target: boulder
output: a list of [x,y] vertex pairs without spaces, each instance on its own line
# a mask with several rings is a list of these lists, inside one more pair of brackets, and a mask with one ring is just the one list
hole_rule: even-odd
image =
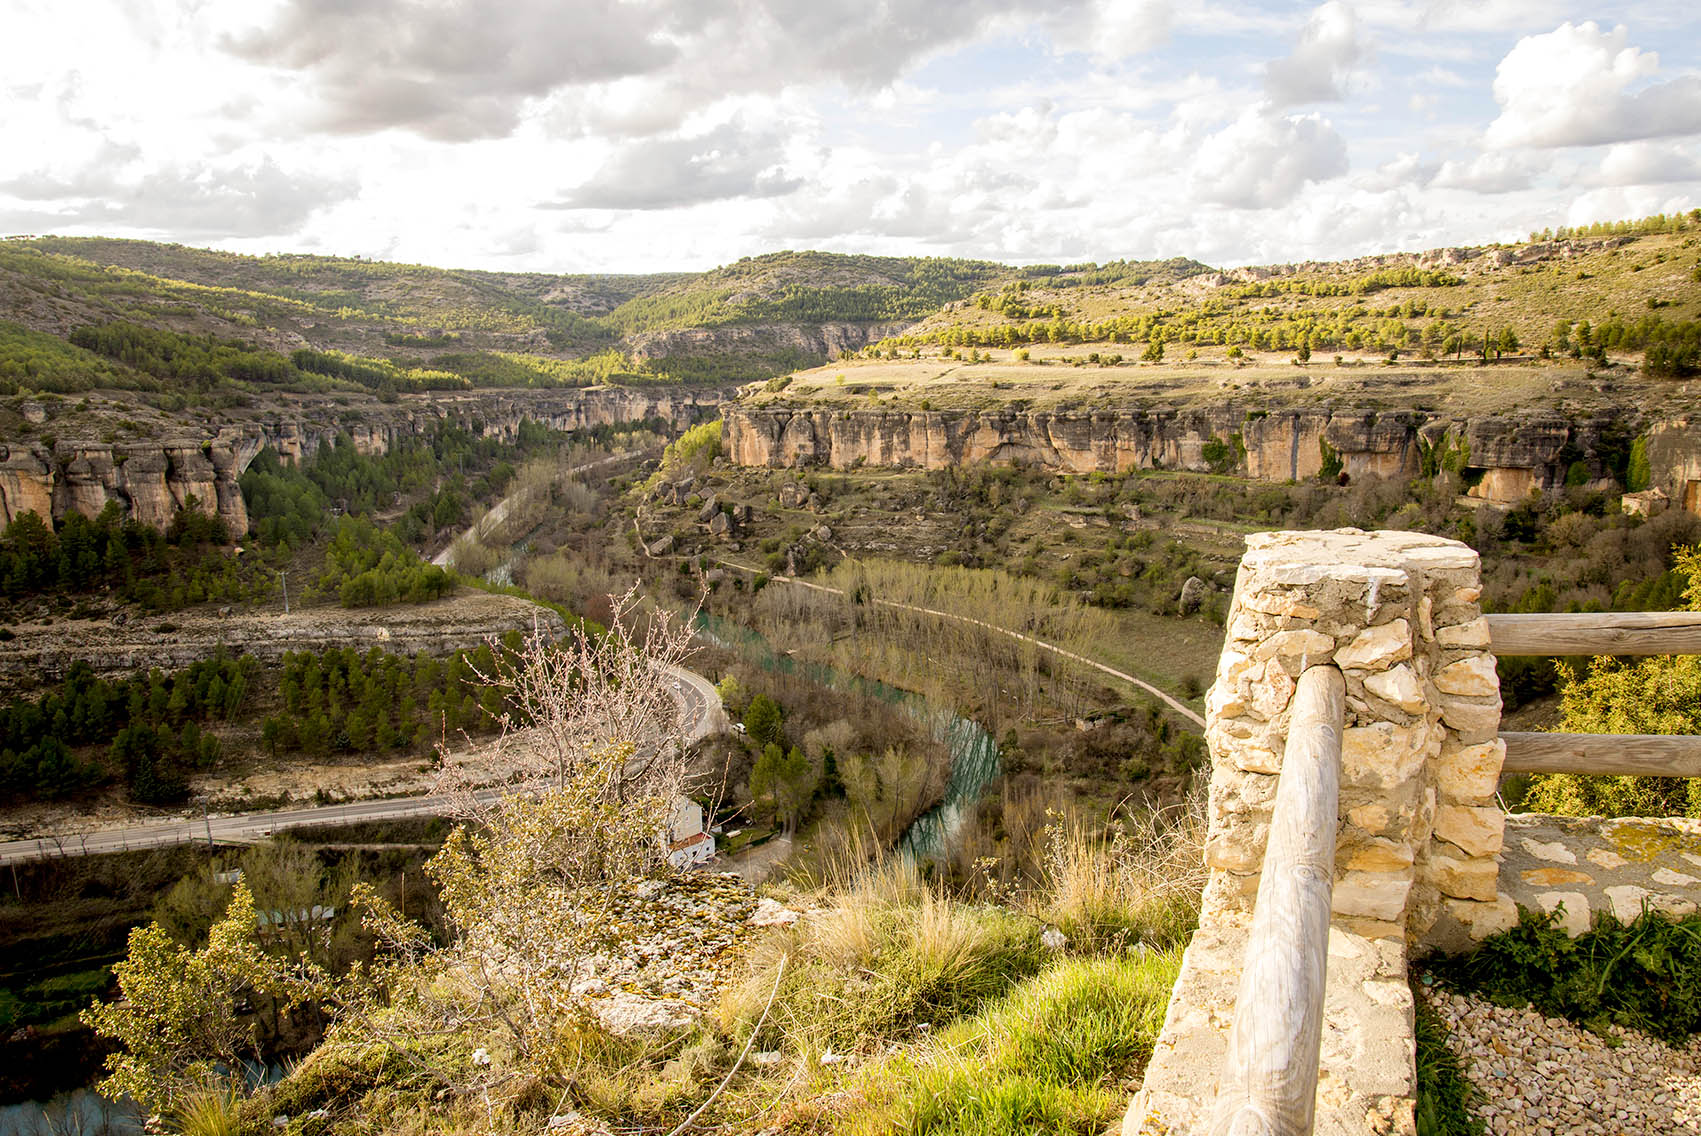
[[1210,589],[1210,585],[1197,576],[1190,576],[1184,583],[1179,596],[1179,611],[1184,615],[1197,611],[1204,598]]

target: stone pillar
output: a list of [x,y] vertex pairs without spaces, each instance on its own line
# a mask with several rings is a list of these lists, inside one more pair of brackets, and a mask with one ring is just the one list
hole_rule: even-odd
[[1407,959],[1413,947],[1462,945],[1513,924],[1516,909],[1496,885],[1504,819],[1493,801],[1504,750],[1497,738],[1501,702],[1486,622],[1480,615],[1479,557],[1466,545],[1416,533],[1348,531],[1282,532],[1251,536],[1240,568],[1218,672],[1207,702],[1212,772],[1207,860],[1210,872],[1198,930],[1189,946],[1144,1083],[1124,1122],[1125,1136],[1156,1136],[1197,1130],[1209,1113],[1223,1061],[1298,676],[1309,666],[1331,663],[1342,671],[1346,691],[1336,859],[1315,1130],[1409,1136],[1415,1133],[1415,1047]]
[[1480,612],[1480,572],[1476,551],[1458,542],[1407,532],[1348,531],[1254,534],[1240,568],[1217,677],[1209,695],[1207,737],[1213,758],[1208,907],[1249,909],[1256,890],[1295,678],[1305,666],[1329,661],[1342,670],[1348,692],[1334,907],[1338,925],[1370,938],[1400,937],[1416,945],[1433,927],[1450,946],[1510,926],[1516,911],[1496,887],[1503,817],[1494,800],[1504,747],[1497,739],[1501,703],[1487,625]]

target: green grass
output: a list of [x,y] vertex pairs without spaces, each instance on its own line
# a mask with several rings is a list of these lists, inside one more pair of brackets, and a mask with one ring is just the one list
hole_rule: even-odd
[[865,1101],[844,1118],[837,1130],[859,1136],[901,1132],[915,1136],[1014,1136],[1042,1132],[1092,1134],[1101,1132],[1125,1110],[1130,1091],[1151,1054],[1180,965],[1180,950],[1114,957],[1065,960],[1024,984],[980,1014],[952,1025],[919,1052],[906,1053],[868,1070]]
[[1037,972],[1045,961],[1039,922],[1005,909],[956,903],[925,882],[912,862],[893,861],[868,872],[834,897],[830,910],[768,938],[756,949],[750,976],[722,1013],[727,1023],[755,1022],[785,960],[772,1013],[757,1039],[760,1046],[803,1054],[867,1049],[944,1024],[1004,993],[1013,983]]
[[1468,1111],[1473,1091],[1459,1060],[1448,1046],[1446,1026],[1427,1004],[1414,984],[1417,1088],[1416,1119],[1419,1136],[1482,1136],[1485,1122]]

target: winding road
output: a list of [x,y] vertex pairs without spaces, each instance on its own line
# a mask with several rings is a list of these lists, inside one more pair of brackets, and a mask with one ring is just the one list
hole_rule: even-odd
[[[451,799],[440,794],[363,801],[224,816],[189,816],[51,837],[0,842],[0,865],[57,857],[133,851],[201,841],[211,844],[251,843],[288,828],[356,823],[442,814],[450,810]],[[681,667],[662,667],[669,678],[669,689],[678,706],[687,745],[726,729],[727,719],[716,689],[707,679]],[[499,792],[491,790],[475,794],[481,800],[494,800]]]
[[[1202,730],[1207,726],[1202,716],[1166,692],[1148,682],[1106,664],[1020,632],[971,617],[891,600],[871,598],[870,602],[877,606],[909,611],[976,626],[1023,642],[1097,670],[1149,693]],[[770,577],[770,583],[783,583],[840,596],[845,595],[844,590],[787,576]],[[758,570],[735,562],[717,558],[716,564],[755,576]]]

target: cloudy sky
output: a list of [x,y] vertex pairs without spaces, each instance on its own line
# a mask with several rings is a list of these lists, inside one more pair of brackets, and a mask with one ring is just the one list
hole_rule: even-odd
[[249,252],[308,251],[505,270],[596,271],[695,269],[782,247],[1064,262],[1189,255],[1216,264],[1258,263],[1514,238],[1536,228],[1701,206],[1701,6],[1672,0],[1584,5],[1544,0],[1330,0],[1320,6],[1208,0],[135,0],[5,0],[0,10],[0,232],[132,235]]

